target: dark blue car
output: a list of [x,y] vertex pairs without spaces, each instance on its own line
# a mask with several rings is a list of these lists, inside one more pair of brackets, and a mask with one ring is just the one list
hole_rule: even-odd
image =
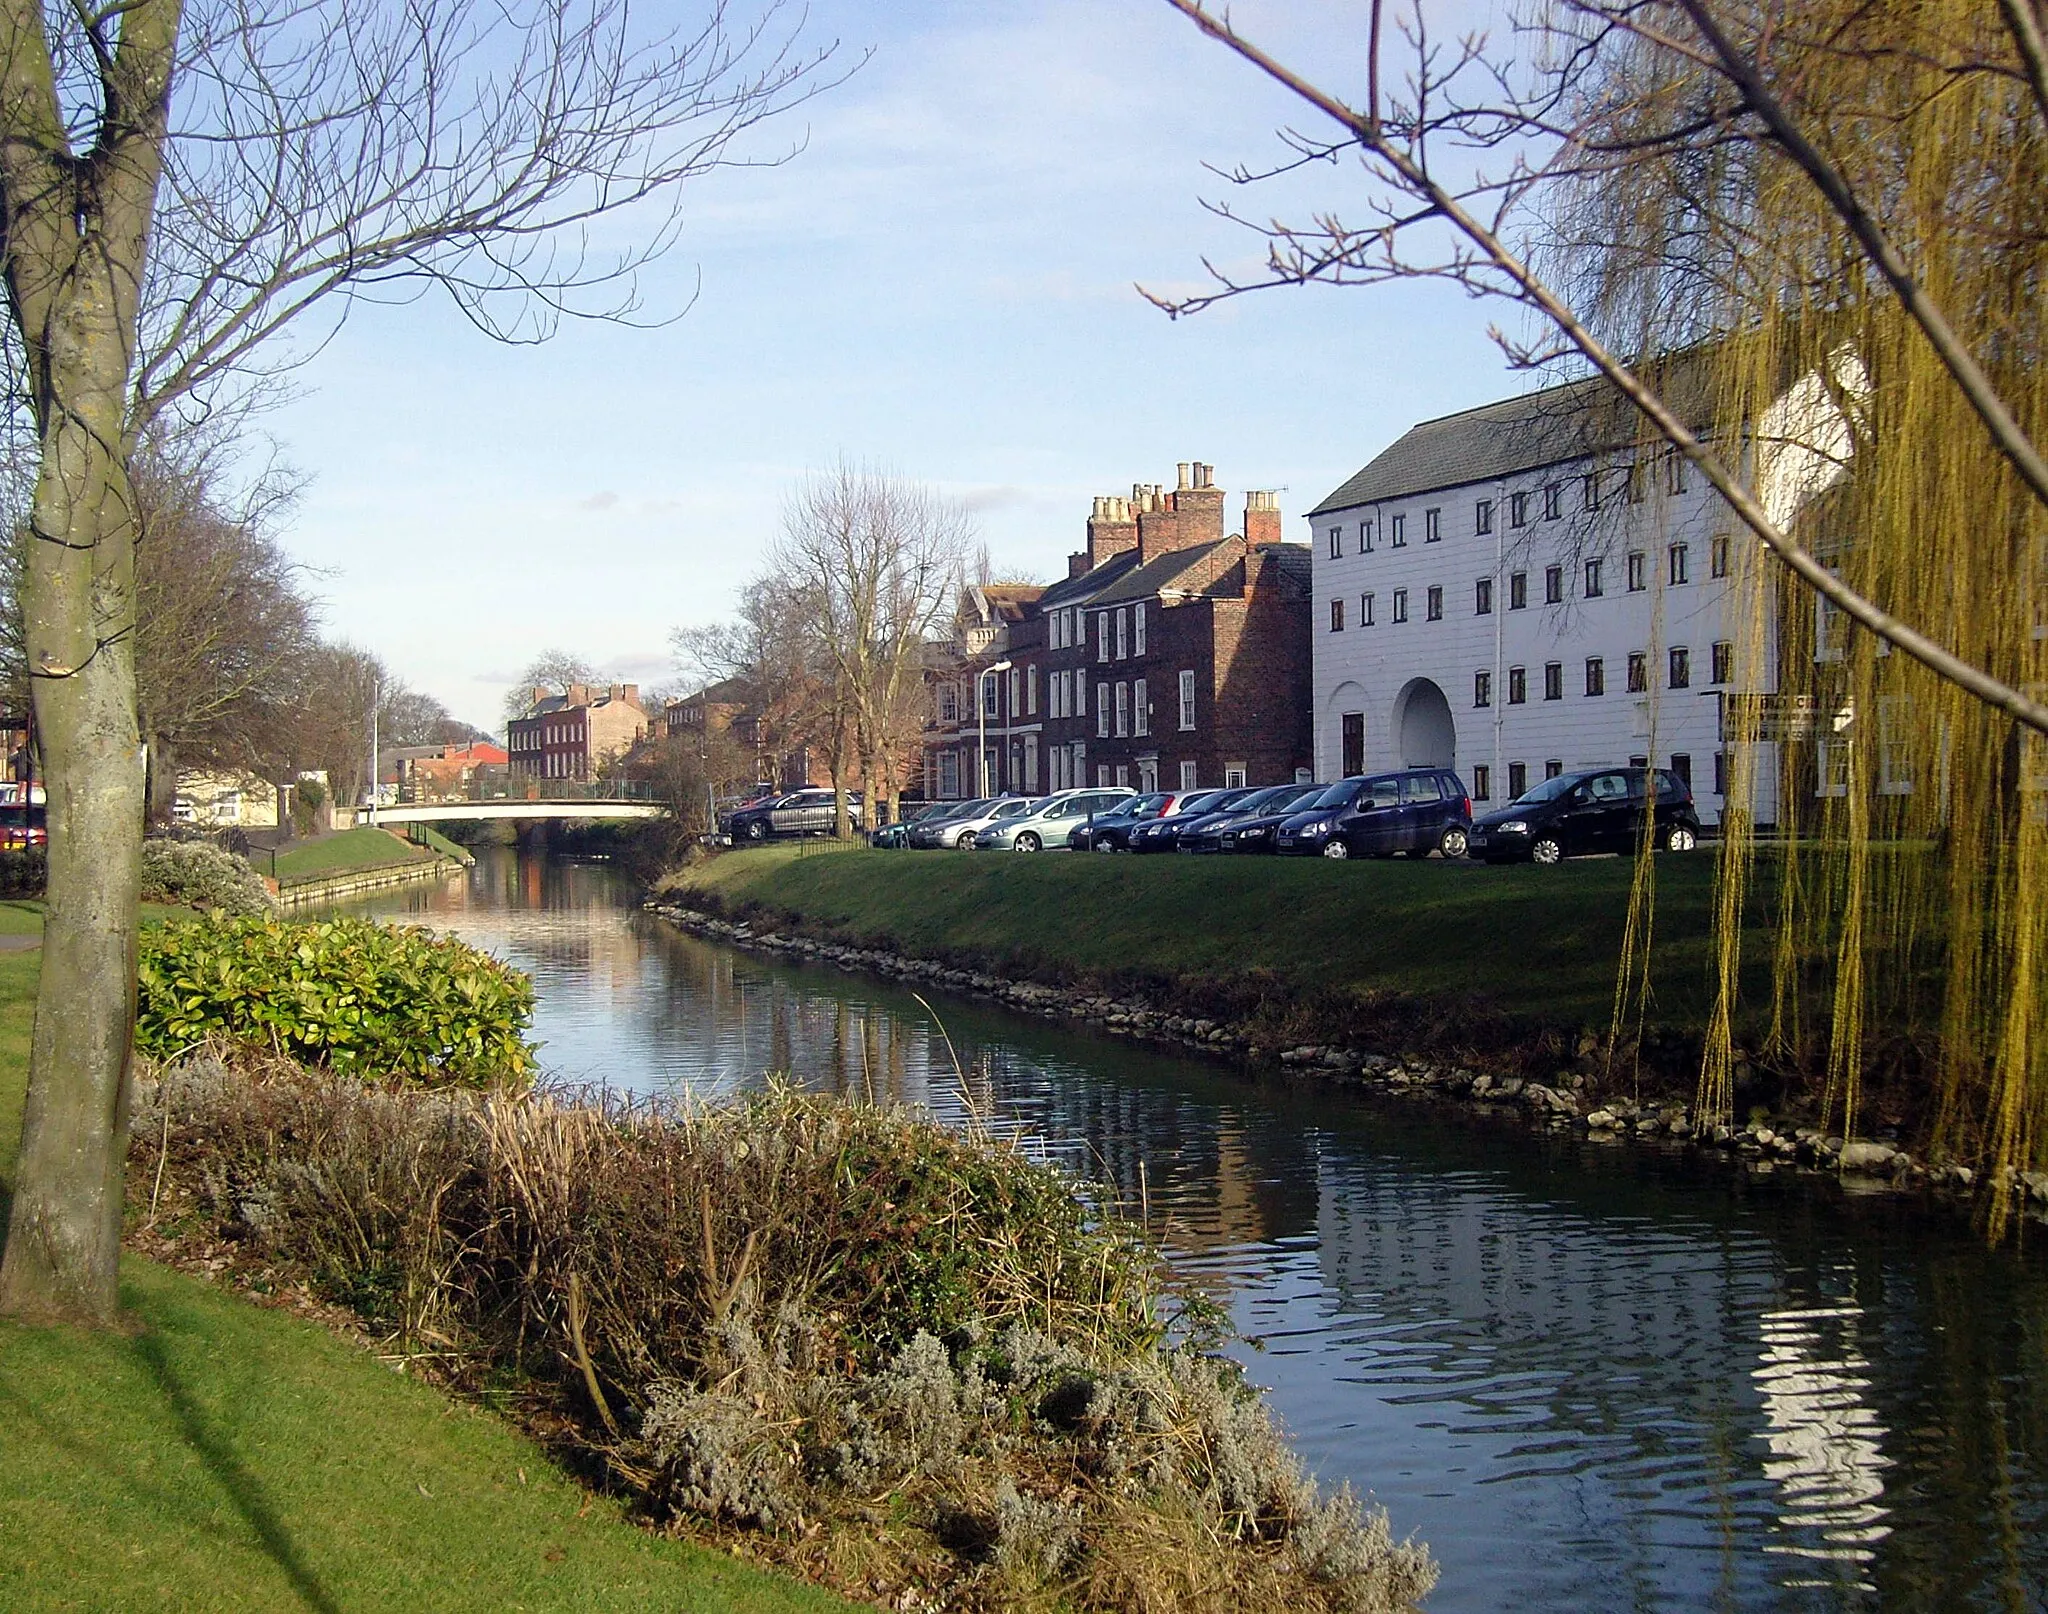
[[1449,769],[1419,768],[1343,780],[1283,823],[1275,833],[1275,850],[1287,855],[1320,855],[1336,859],[1358,856],[1388,857],[1399,853],[1422,857],[1435,850],[1447,857],[1465,856],[1471,831],[1470,801],[1463,782]]

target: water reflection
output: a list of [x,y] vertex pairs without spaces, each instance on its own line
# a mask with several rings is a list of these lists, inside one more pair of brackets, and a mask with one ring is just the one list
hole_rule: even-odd
[[1214,1284],[1259,1350],[1249,1356],[1318,1472],[1372,1491],[1445,1562],[1432,1610],[2024,1608],[2048,1607],[2048,1282],[2033,1257],[1996,1254],[1867,1201],[1840,1205],[1788,1180],[1753,1184],[1708,1169],[1469,1126],[1067,1033],[1053,1025],[935,998],[948,1037],[909,995],[833,969],[779,967],[703,944],[625,911],[605,870],[490,855],[467,881],[378,903],[463,933],[535,974],[545,1061],[558,1076],[647,1092],[708,1095],[755,1087],[771,1069],[817,1089],[905,1102],[1021,1136],[1148,1210],[1182,1263]]

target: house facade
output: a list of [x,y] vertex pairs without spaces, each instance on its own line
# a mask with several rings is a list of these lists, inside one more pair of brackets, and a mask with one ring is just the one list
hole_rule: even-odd
[[[1668,767],[1690,783],[1703,822],[1719,822],[1732,775],[1722,737],[1728,701],[1775,690],[1775,623],[1745,630],[1749,614],[1733,573],[1738,523],[1684,461],[1664,448],[1637,445],[1634,424],[1598,383],[1579,382],[1418,424],[1310,511],[1314,574],[1313,724],[1316,774],[1330,779],[1382,768],[1434,765],[1456,768],[1477,803],[1506,803],[1543,778],[1574,769],[1630,762]],[[1776,758],[1758,756],[1752,807],[1760,823],[1776,821]]]
[[987,793],[1037,793],[1043,789],[1043,710],[1040,663],[1045,627],[1038,607],[1046,591],[1034,583],[985,583],[964,588],[951,637],[928,645],[925,679],[930,706],[923,738],[923,790],[927,799],[969,799],[984,793],[981,757],[985,761]]
[[753,757],[751,781],[791,789],[823,786],[831,782],[824,760],[805,744],[780,744],[768,707],[753,684],[743,677],[730,677],[664,704],[660,728],[667,739],[708,752],[721,741]]
[[537,687],[526,711],[508,725],[506,750],[512,775],[528,780],[588,782],[624,754],[645,734],[649,722],[635,684],[615,684],[602,688],[572,682],[563,694]]

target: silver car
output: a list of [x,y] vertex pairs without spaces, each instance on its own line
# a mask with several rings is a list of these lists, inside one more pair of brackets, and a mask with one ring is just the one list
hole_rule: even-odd
[[974,833],[972,849],[1036,852],[1050,846],[1066,848],[1071,831],[1094,815],[1111,811],[1137,793],[1126,786],[1065,790],[1029,803],[1027,811],[1005,817]]
[[979,814],[947,826],[950,840],[942,839],[940,843],[964,850],[971,849],[977,844],[978,837],[1006,819],[1023,814],[1033,806],[1033,798],[1019,796],[995,799]]

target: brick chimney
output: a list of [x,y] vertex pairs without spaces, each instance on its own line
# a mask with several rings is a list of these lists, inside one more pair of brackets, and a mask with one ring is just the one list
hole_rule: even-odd
[[1220,540],[1225,536],[1223,518],[1224,493],[1213,486],[1213,466],[1200,462],[1183,462],[1178,465],[1178,484],[1173,494],[1162,497],[1157,486],[1144,490],[1148,496],[1138,515],[1141,564],[1166,554]]
[[1282,526],[1276,491],[1269,490],[1247,491],[1243,519],[1243,535],[1249,545],[1256,546],[1282,542]]
[[1087,564],[1082,570],[1091,570],[1117,555],[1138,546],[1139,532],[1131,501],[1115,496],[1097,496],[1093,502],[1093,509],[1087,525]]

